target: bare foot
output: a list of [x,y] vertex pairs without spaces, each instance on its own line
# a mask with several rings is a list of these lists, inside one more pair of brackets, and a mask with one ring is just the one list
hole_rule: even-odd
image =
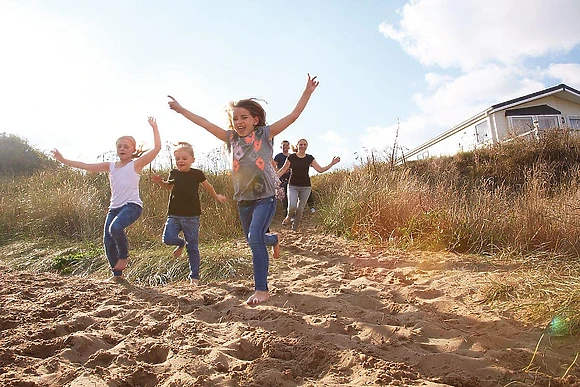
[[190,281],[190,284],[195,286],[199,286],[199,279],[196,279],[190,278],[189,283]]
[[280,238],[278,234],[277,233],[273,233],[273,235],[277,235],[278,239],[276,245],[272,246],[272,252],[273,258],[279,258],[280,254]]
[[177,258],[181,256],[184,249],[185,245],[183,246],[178,246],[174,249],[173,254],[172,252],[173,257]]
[[249,305],[257,305],[266,301],[270,298],[269,293],[268,291],[255,291],[255,293],[251,296],[250,296],[246,302]]
[[119,271],[123,271],[127,266],[128,260],[128,258],[124,258],[126,259],[119,259],[113,270]]

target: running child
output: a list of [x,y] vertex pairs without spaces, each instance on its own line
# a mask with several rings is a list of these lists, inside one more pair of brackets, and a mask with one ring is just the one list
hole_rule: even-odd
[[170,96],[169,107],[194,123],[202,127],[219,139],[225,142],[232,154],[232,173],[234,188],[234,198],[237,202],[244,235],[252,252],[254,273],[255,291],[246,302],[251,305],[260,304],[270,298],[267,281],[269,262],[267,246],[272,246],[274,258],[279,256],[280,242],[277,233],[267,233],[276,205],[275,191],[279,184],[275,169],[272,164],[273,150],[273,137],[281,133],[299,117],[319,83],[316,79],[308,74],[307,84],[296,106],[290,114],[270,125],[266,124],[266,114],[262,106],[254,99],[245,99],[230,104],[229,119],[229,130],[225,130],[218,126],[182,107],[174,98]]
[[[223,195],[218,194],[206,178],[203,171],[191,167],[195,159],[192,145],[186,142],[179,142],[174,150],[174,155],[177,168],[170,171],[168,179],[164,182],[159,175],[152,176],[152,180],[162,188],[171,192],[168,205],[168,215],[163,233],[163,243],[176,247],[173,253],[173,257],[180,257],[185,246],[187,252],[190,270],[189,279],[192,284],[199,285],[200,254],[199,249],[199,237],[201,206],[199,195],[199,188],[200,184],[216,201],[223,203],[228,199]],[[179,232],[183,232],[184,239],[179,237]]]
[[104,234],[103,239],[105,251],[113,275],[112,280],[116,282],[124,282],[123,270],[127,267],[129,256],[129,249],[128,240],[125,230],[142,215],[143,203],[140,197],[139,188],[140,176],[144,167],[153,161],[161,149],[161,142],[157,124],[155,118],[149,116],[148,121],[153,130],[154,148],[144,152],[141,148],[138,149],[134,138],[130,136],[122,136],[116,142],[116,153],[119,160],[115,162],[87,163],[65,159],[57,149],[53,149],[51,153],[56,160],[68,166],[94,172],[108,172],[111,191],[110,203],[104,226]]

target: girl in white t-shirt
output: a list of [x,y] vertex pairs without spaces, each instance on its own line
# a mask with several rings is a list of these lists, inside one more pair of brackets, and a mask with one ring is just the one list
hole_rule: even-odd
[[123,271],[127,265],[129,255],[127,236],[125,230],[141,216],[143,204],[139,194],[139,183],[141,171],[145,166],[153,161],[161,149],[161,142],[157,124],[155,118],[149,116],[148,121],[153,130],[154,142],[154,147],[147,151],[138,149],[134,138],[130,136],[122,136],[116,142],[116,153],[119,158],[118,162],[87,163],[65,159],[57,149],[52,150],[53,157],[58,161],[69,166],[93,172],[109,172],[111,195],[110,204],[104,227],[104,247],[113,275],[113,280],[117,282],[124,281]]

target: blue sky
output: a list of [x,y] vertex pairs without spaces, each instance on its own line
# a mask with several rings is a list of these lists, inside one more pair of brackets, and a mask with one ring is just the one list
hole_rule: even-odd
[[368,0],[254,0],[240,1],[174,0],[169,2],[128,0],[0,0],[0,77],[2,114],[0,132],[15,133],[43,151],[57,147],[66,157],[92,162],[101,154],[113,150],[115,139],[124,134],[134,135],[140,143],[152,141],[147,116],[157,117],[163,142],[190,141],[194,146],[198,161],[222,143],[167,108],[167,93],[175,97],[183,106],[217,124],[226,126],[225,106],[231,100],[255,96],[266,100],[267,121],[274,122],[291,111],[303,90],[308,74],[319,76],[320,85],[300,119],[276,139],[276,151],[282,138],[295,143],[301,138],[309,140],[309,152],[324,166],[337,154],[344,160],[339,166],[350,167],[371,150],[383,155],[393,145],[397,126],[399,130],[398,144],[408,151],[493,104],[562,83],[580,90],[580,0],[505,0],[501,1],[451,0],[372,1]]

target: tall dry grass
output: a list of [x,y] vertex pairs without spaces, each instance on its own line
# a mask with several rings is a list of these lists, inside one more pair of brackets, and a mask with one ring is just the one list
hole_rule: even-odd
[[[44,238],[63,239],[79,242],[98,242],[102,237],[102,228],[109,204],[110,190],[107,175],[90,173],[64,167],[36,173],[29,177],[7,180],[0,186],[0,222],[2,226],[0,236],[3,240],[12,240],[16,238]],[[151,174],[167,175],[169,171],[144,171],[141,178],[140,189],[144,207],[143,215],[129,230],[132,242],[139,244],[159,243],[165,222],[169,192],[161,189],[151,181]],[[222,204],[218,203],[202,189],[200,199],[202,206],[202,222],[203,232],[200,236],[202,241],[223,238],[230,238],[237,234],[236,224],[237,212],[234,202]],[[232,191],[229,173],[209,173],[207,177],[217,191],[231,197]]]
[[451,157],[426,160],[392,168],[390,161],[370,157],[351,171],[340,171],[316,176],[313,187],[321,204],[322,223],[335,233],[375,243],[393,243],[406,247],[441,249],[482,254],[510,251],[520,254],[534,254],[538,252],[552,252],[575,259],[580,249],[580,210],[579,197],[580,139],[567,133],[551,132],[539,141],[518,141]]
[[[110,189],[107,175],[90,173],[65,167],[58,167],[17,178],[5,178],[0,186],[0,246],[10,244],[12,250],[19,251],[21,255],[5,253],[3,261],[18,269],[26,268],[41,272],[50,270],[68,274],[86,275],[97,271],[106,277],[108,270],[102,246],[102,230],[110,198]],[[144,203],[143,214],[137,222],[127,229],[130,243],[133,279],[137,282],[158,284],[187,277],[188,266],[186,257],[176,260],[171,257],[172,248],[162,244],[162,232],[166,220],[169,192],[162,189],[152,182],[151,175],[156,174],[167,177],[169,170],[144,170],[140,184],[141,197]],[[250,260],[245,263],[239,257],[249,257],[249,251],[243,250],[228,257],[211,246],[216,243],[242,237],[235,202],[217,203],[205,190],[200,189],[200,198],[202,209],[200,236],[200,249],[205,259],[221,261],[213,271],[203,269],[206,280],[221,278],[218,266],[235,267],[237,272],[247,272]],[[217,192],[232,198],[231,176],[227,172],[218,173],[210,172],[205,175]],[[46,244],[52,246],[52,253],[45,251]]]

